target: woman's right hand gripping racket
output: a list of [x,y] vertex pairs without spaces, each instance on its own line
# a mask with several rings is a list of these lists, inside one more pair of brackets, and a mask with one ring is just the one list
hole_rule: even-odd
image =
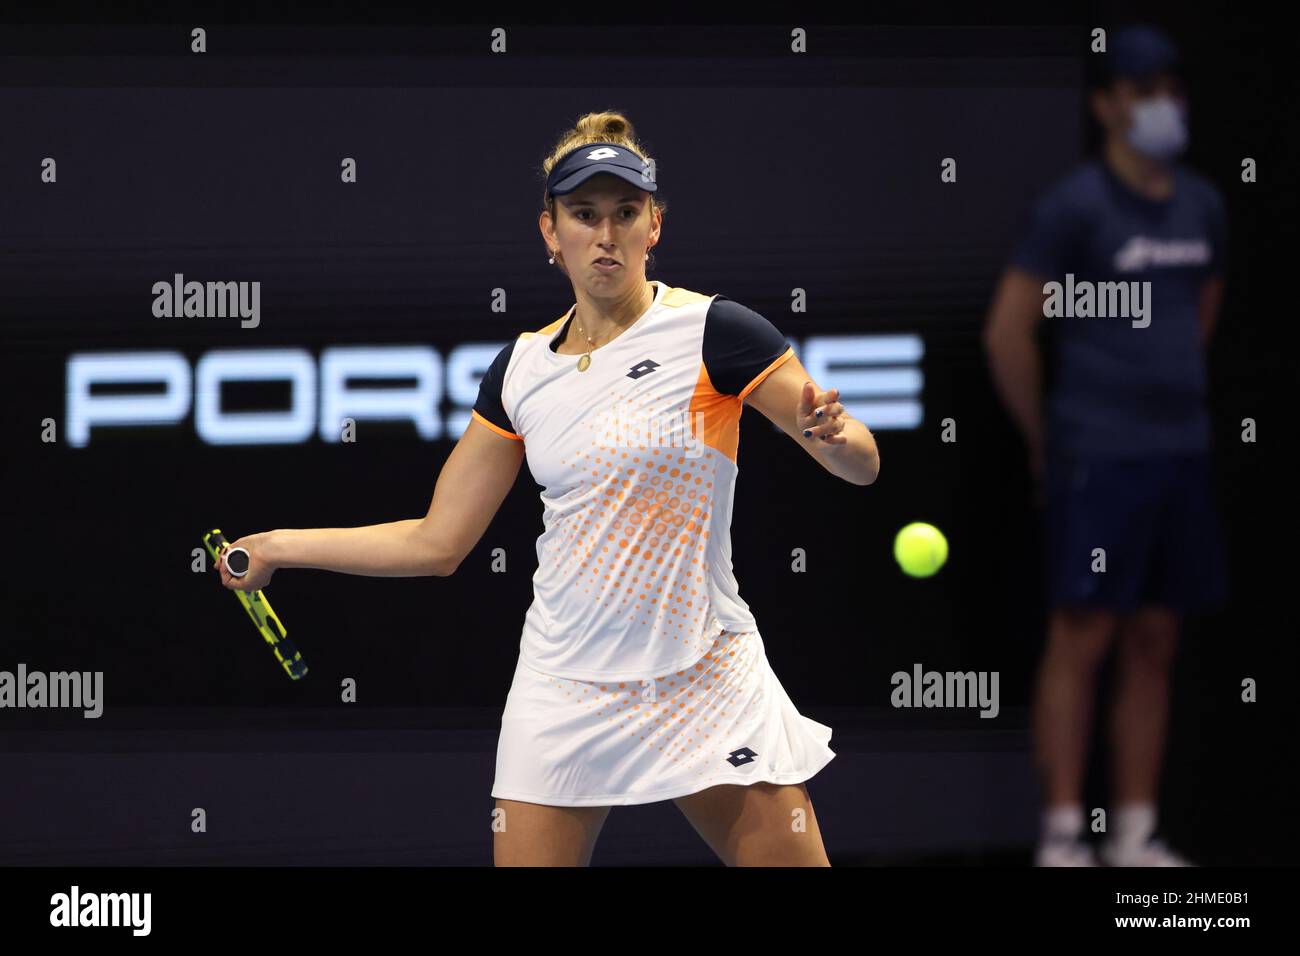
[[[296,680],[301,679],[308,671],[307,665],[292,642],[287,638],[286,629],[270,605],[261,589],[249,592],[237,588],[232,590],[290,678]],[[223,563],[227,571],[236,578],[246,575],[249,567],[249,554],[244,548],[232,548],[220,529],[214,529],[203,535],[203,543],[213,561]]]

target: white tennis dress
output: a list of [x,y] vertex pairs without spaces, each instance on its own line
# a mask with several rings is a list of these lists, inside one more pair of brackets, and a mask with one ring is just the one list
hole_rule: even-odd
[[647,803],[682,796],[719,784],[796,783],[812,777],[835,756],[828,745],[832,729],[799,714],[767,662],[761,636],[732,572],[729,534],[743,398],[795,352],[769,320],[733,301],[656,283],[653,305],[626,330],[593,352],[591,367],[580,373],[577,356],[556,353],[574,308],[537,332],[524,332],[503,349],[483,378],[472,418],[506,438],[523,441],[530,470],[542,490],[544,530],[537,542],[534,600],[525,617],[516,671],[503,713],[492,796],[558,806],[605,806]]

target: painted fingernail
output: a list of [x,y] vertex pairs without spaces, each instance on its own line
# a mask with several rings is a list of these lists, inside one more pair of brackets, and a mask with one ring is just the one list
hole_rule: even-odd
[[806,429],[803,432],[804,437],[809,437],[813,436],[811,431]]

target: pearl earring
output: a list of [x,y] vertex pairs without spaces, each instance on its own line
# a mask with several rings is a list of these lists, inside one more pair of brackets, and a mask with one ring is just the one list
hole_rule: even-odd
[[[549,259],[548,257],[548,264],[555,264],[555,257],[553,253]],[[647,262],[650,257],[648,251],[644,258]]]

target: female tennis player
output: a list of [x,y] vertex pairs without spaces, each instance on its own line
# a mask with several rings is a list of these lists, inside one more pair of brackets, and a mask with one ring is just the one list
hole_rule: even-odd
[[[663,212],[653,167],[622,113],[585,114],[542,163],[547,185],[538,224],[552,261],[572,284],[575,305],[541,329],[522,332],[501,351],[483,378],[470,422],[440,472],[427,516],[372,527],[266,531],[233,542],[250,553],[250,570],[238,580],[219,567],[225,587],[264,588],[277,568],[310,567],[364,575],[450,575],[482,537],[526,457],[545,507],[532,602],[524,621],[518,661],[502,718],[492,796],[497,800],[494,854],[496,865],[587,865],[609,807],[672,800],[726,865],[829,865],[805,782],[833,759],[830,728],[799,714],[766,660],[762,638],[733,577],[729,536],[740,417],[746,402],[778,425],[827,471],[856,485],[871,484],[880,467],[871,431],[844,411],[837,392],[814,384],[782,334],[766,318],[721,295],[707,295],[646,278],[649,250],[660,241]],[[797,510],[818,515],[817,501],[807,499]]]

